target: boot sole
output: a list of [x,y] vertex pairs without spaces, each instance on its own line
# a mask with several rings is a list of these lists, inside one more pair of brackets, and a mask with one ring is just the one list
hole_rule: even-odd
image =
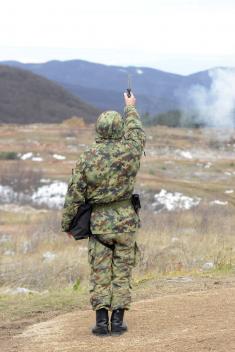
[[101,333],[96,333],[92,332],[93,335],[95,336],[102,337],[106,337],[110,336],[110,333],[103,333],[99,334]]
[[122,335],[128,331],[113,332],[111,330],[111,336],[118,336]]

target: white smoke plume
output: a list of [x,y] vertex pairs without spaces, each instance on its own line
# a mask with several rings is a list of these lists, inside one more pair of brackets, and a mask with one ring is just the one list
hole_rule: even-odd
[[206,88],[200,85],[196,85],[191,88],[189,92],[189,100],[190,110],[196,111],[197,117],[197,122],[209,127],[226,128],[235,128],[235,69],[217,68],[218,69],[213,69],[208,73],[212,81],[210,88]]

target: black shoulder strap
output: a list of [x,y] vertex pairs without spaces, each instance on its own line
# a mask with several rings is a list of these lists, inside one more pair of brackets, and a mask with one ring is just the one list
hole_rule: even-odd
[[112,245],[104,242],[95,234],[91,234],[90,236],[92,237],[97,241],[106,247],[113,251],[114,251],[115,247],[115,246],[113,243]]

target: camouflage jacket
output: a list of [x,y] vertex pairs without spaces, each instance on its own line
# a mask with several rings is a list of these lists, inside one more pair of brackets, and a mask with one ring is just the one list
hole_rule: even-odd
[[130,200],[134,187],[136,176],[140,166],[140,161],[145,143],[145,135],[137,110],[132,106],[127,106],[124,112],[124,120],[119,113],[112,111],[108,111],[101,114],[97,120],[96,127],[96,141],[80,157],[69,181],[67,194],[65,200],[62,218],[62,231],[68,232],[70,224],[80,205],[87,201],[94,205],[91,218],[91,231],[96,234],[114,233],[131,232],[136,230],[139,226],[139,219],[134,210]]

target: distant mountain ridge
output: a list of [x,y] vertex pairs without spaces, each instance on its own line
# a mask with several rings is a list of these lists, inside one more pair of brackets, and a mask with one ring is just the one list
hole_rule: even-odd
[[0,65],[0,123],[32,123],[36,122],[57,123],[73,116],[83,117],[86,122],[94,122],[97,116],[100,112],[99,110],[85,103],[56,83],[49,80],[43,77],[19,68],[7,66],[8,65]]
[[180,102],[180,97],[184,97],[185,92],[193,85],[198,84],[209,87],[211,83],[211,79],[209,75],[209,70],[200,72],[186,76],[170,73],[147,67],[137,67],[131,66],[127,67],[115,66],[111,66],[89,62],[81,60],[59,61],[55,60],[44,63],[26,63],[26,64],[15,61],[5,61],[4,64],[25,69],[54,81],[62,85],[65,89],[78,96],[85,101],[95,106],[100,109],[114,109],[122,111],[123,107],[123,98],[122,94],[127,86],[127,75],[131,74],[132,79],[133,91],[138,97],[138,107],[141,112],[147,112],[154,114],[179,108]]

